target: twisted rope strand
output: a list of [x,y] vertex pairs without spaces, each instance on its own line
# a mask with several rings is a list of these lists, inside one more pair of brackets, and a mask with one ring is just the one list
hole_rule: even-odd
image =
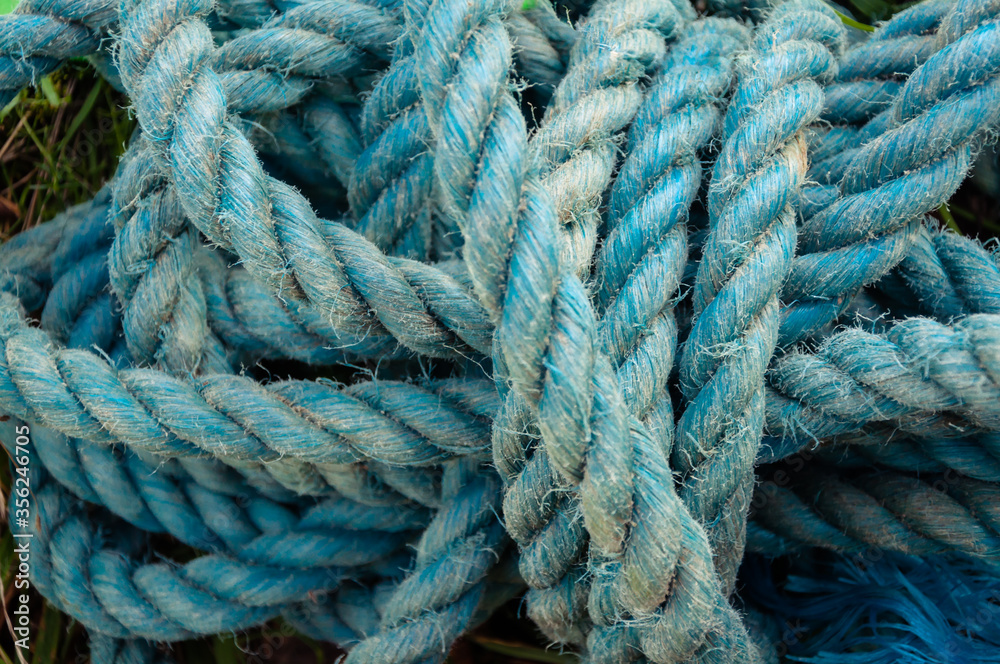
[[19,3],[12,13],[0,17],[0,108],[7,106],[22,89],[58,67],[69,58],[89,55],[97,51],[103,35],[114,19],[114,4],[108,0],[67,0],[63,2],[50,2],[46,0],[29,0]]
[[[797,387],[795,381],[801,381],[803,376],[808,376],[809,384],[815,386],[822,385],[828,374],[802,371],[796,368],[803,363],[829,362],[829,358],[825,359],[822,348],[817,355],[795,354],[784,360],[773,369],[770,374],[772,382],[792,381],[787,389],[788,393],[806,394],[808,401],[811,387]],[[829,433],[846,433],[857,427],[845,423],[852,421],[838,412],[839,418],[828,413],[824,416],[808,415],[811,411],[806,407],[805,413],[796,417],[787,417],[788,421],[798,421],[798,425],[793,430],[801,432],[796,435],[804,441],[812,441],[814,436]],[[872,350],[885,346],[886,342],[870,335],[855,336],[853,340],[856,356],[870,358]],[[866,388],[854,385],[853,380],[844,376],[836,380],[848,380],[853,381],[842,388],[835,387],[818,389],[819,393],[840,395],[835,398],[837,402],[834,406],[844,408],[843,398],[847,391]],[[871,406],[863,406],[868,417],[880,421],[884,420],[891,409],[875,406],[878,412],[873,412]],[[788,427],[780,427],[782,423],[780,417],[772,417],[771,429],[774,433],[789,435]],[[919,409],[915,412],[926,412],[928,401],[918,400],[912,408]],[[814,417],[826,417],[827,425],[814,426]],[[887,360],[887,366],[894,366],[901,361],[896,355]],[[919,416],[916,420],[917,424],[927,418]],[[50,300],[45,310],[49,310],[54,301]],[[8,255],[15,247],[7,245]],[[846,428],[825,430],[832,426]],[[76,279],[70,279],[71,284],[77,283]],[[922,380],[918,374],[914,380]],[[903,363],[910,364],[904,358]],[[780,397],[777,403],[780,408]],[[43,226],[41,230],[47,230]]]
[[[883,276],[903,258],[914,240],[920,225],[915,219],[946,202],[964,178],[978,149],[978,139],[999,124],[997,63],[1000,56],[1000,23],[985,1],[962,1],[942,21],[937,43],[941,48],[911,75],[887,115],[890,121],[883,133],[865,144],[854,156],[839,186],[839,198],[804,222],[800,230],[799,252],[781,296],[787,304],[782,313],[781,343],[787,344],[804,338],[835,318],[859,289]],[[982,19],[977,28],[962,34],[945,27],[968,11],[978,11]],[[932,141],[923,140],[928,134],[936,138]],[[955,75],[956,68],[968,73]]]
[[486,588],[485,577],[497,562],[504,539],[503,528],[497,516],[500,500],[499,481],[477,474],[476,464],[465,460],[458,460],[447,468],[442,482],[453,485],[439,510],[418,543],[414,570],[396,587],[381,617],[381,630],[353,649],[346,661],[350,663],[375,662],[382,664],[402,664],[406,662],[443,662],[454,640],[470,626]]
[[888,445],[881,439],[856,441],[852,438],[850,446],[825,448],[818,450],[825,462],[843,467],[860,467],[875,464],[892,469],[915,473],[944,473],[950,469],[970,478],[985,482],[1000,483],[1000,434],[990,432],[980,434],[970,438],[943,438],[895,437]]
[[[200,368],[203,347],[209,346],[204,297],[194,266],[194,253],[199,240],[188,228],[180,200],[167,179],[169,168],[168,143],[173,105],[163,103],[163,96],[176,99],[190,85],[198,67],[159,88],[144,82],[159,75],[161,65],[153,55],[157,47],[155,34],[161,34],[167,45],[185,41],[185,8],[179,10],[176,19],[157,22],[157,32],[131,33],[130,6],[125,4],[117,58],[125,87],[147,86],[153,93],[135,99],[138,106],[152,102],[156,105],[140,109],[150,140],[134,141],[119,171],[115,191],[116,206],[112,213],[120,232],[114,249],[116,290],[125,307],[124,327],[131,351],[140,362],[160,362],[173,373],[186,374]],[[299,102],[311,87],[305,76],[341,76],[357,72],[367,64],[369,52],[386,57],[385,47],[397,37],[397,24],[375,7],[339,0],[322,0],[289,10],[253,32],[235,38],[210,55],[210,64],[223,72],[220,81],[234,111],[273,112]],[[352,43],[337,26],[348,21],[365,27]],[[209,366],[208,371],[224,371],[225,367]],[[192,16],[196,21],[201,15],[196,7]]]
[[677,438],[672,457],[673,467],[685,477],[682,496],[696,518],[709,525],[717,564],[726,587],[731,590],[742,551],[742,527],[764,420],[764,375],[777,339],[779,290],[791,267],[795,241],[795,198],[805,176],[806,157],[802,129],[819,116],[824,98],[819,83],[836,73],[836,57],[844,43],[844,29],[837,16],[822,4],[793,2],[780,5],[756,32],[751,53],[739,62],[736,88],[725,119],[722,148],[715,166],[708,196],[710,231],[702,252],[692,296],[695,317],[680,361],[680,386],[688,402],[677,424]]
[[[609,362],[597,352],[594,315],[562,247],[552,202],[532,176],[524,123],[504,86],[510,59],[510,44],[498,21],[498,10],[488,3],[472,5],[442,1],[430,6],[417,53],[422,62],[421,93],[436,135],[435,164],[441,209],[455,216],[465,238],[466,259],[479,297],[498,320],[499,353],[514,388],[504,412],[512,412],[521,398],[535,412],[543,446],[528,460],[523,449],[507,459],[505,435],[522,429],[499,425],[496,465],[512,472],[507,478],[512,487],[503,501],[508,528],[540,569],[521,565],[528,583],[544,591],[564,580],[581,548],[581,533],[566,510],[571,503],[534,499],[550,492],[556,476],[578,488],[580,507],[603,583],[590,589],[590,619],[613,628],[629,614],[648,625],[643,634],[686,634],[665,653],[660,639],[649,639],[647,655],[660,662],[689,656],[707,643],[706,635],[720,624],[713,616],[725,606],[708,563],[709,554],[701,532],[684,510],[669,513],[658,510],[674,494],[669,483],[645,489],[667,496],[643,511],[632,465],[637,453],[660,455],[659,467],[667,467],[661,451],[647,449],[645,431],[631,431]],[[640,41],[652,26],[665,33],[680,20],[669,4],[634,6],[597,4],[589,21],[614,36],[618,30],[633,30]],[[654,554],[655,535],[679,521],[697,544],[667,556]],[[551,634],[562,632],[568,615],[551,615]],[[684,589],[669,593],[678,563],[688,573],[673,586]],[[736,642],[747,639],[738,621],[730,638]],[[589,641],[597,653],[604,646],[596,630]],[[532,557],[530,551],[544,551],[552,545],[552,555]],[[516,519],[526,526],[523,533],[510,525]],[[568,89],[566,102],[571,102],[575,91]],[[671,547],[685,544],[666,538]],[[668,609],[658,610],[666,597]]]
[[32,535],[32,582],[55,605],[93,631],[117,638],[146,638],[159,641],[175,641],[223,631],[246,629],[275,617],[290,603],[308,601],[311,593],[336,589],[343,575],[337,568],[291,569],[244,563],[216,555],[204,555],[180,567],[159,563],[141,563],[128,550],[129,533],[118,528],[115,547],[103,544],[98,524],[93,523],[72,498],[54,482],[46,482],[35,493],[38,517],[28,528]]
[[[172,164],[169,174],[187,218],[213,242],[234,251],[253,275],[288,299],[310,299],[328,324],[345,331],[348,346],[355,339],[389,332],[413,351],[436,357],[454,357],[470,347],[484,352],[490,345],[483,332],[485,318],[472,298],[447,274],[413,263],[388,261],[375,247],[341,225],[318,219],[305,199],[287,185],[265,176],[248,142],[226,118],[224,88],[212,69],[203,65],[195,70],[189,88],[176,107],[174,94],[162,95],[158,87],[147,85],[131,90],[140,122],[151,136],[164,138]],[[157,64],[143,79],[162,77],[172,82],[185,68],[171,49],[175,40],[193,62],[210,57],[213,49],[209,33],[201,18],[207,10],[205,6],[177,8],[169,0],[155,5],[140,4],[123,18],[121,39],[124,70],[139,72],[147,61]],[[188,17],[176,31],[164,33],[159,16],[176,14]],[[177,178],[190,169],[210,177]],[[123,76],[127,88],[133,87],[131,74]]]
[[0,246],[0,289],[16,296],[28,310],[37,310],[44,306],[53,282],[63,275],[67,266],[75,264],[82,258],[92,253],[95,247],[107,242],[104,210],[109,192],[103,189],[92,201],[75,206],[61,213],[49,222],[21,232]]
[[800,214],[803,219],[808,219],[836,200],[840,193],[838,185],[851,161],[863,145],[891,127],[891,105],[910,74],[939,49],[936,29],[953,4],[953,0],[928,0],[901,11],[876,30],[869,39],[846,51],[841,59],[837,76],[824,89],[825,106],[822,118],[833,125],[813,127],[810,133],[810,151],[809,182],[803,187]]
[[804,545],[857,553],[872,548],[922,555],[951,551],[958,551],[996,563],[1000,558],[1000,521],[996,510],[998,489],[995,484],[964,478],[923,480],[885,471],[854,477],[842,476],[827,469],[822,473],[805,473],[789,487],[770,486],[765,494],[754,501],[757,505],[748,546],[756,551],[788,552]]
[[[309,266],[310,278],[303,283],[313,285],[305,293],[324,293],[323,297],[327,302],[319,315],[330,320],[336,327],[348,330],[340,345],[351,346],[370,336],[379,336],[381,325],[377,319],[373,320],[367,307],[356,301],[351,295],[360,284],[351,281],[388,269],[394,276],[400,290],[398,302],[404,309],[388,305],[384,298],[379,298],[378,303],[372,302],[376,316],[381,316],[391,329],[401,334],[409,347],[437,356],[451,356],[466,343],[481,351],[489,347],[485,335],[475,329],[481,316],[470,298],[447,277],[428,268],[419,268],[410,264],[396,264],[395,269],[376,257],[371,248],[359,245],[341,231],[343,247],[348,253],[340,252],[338,259],[356,263],[358,258],[368,264],[360,273],[350,269],[346,275],[336,262],[326,259],[297,262],[302,267]],[[127,50],[134,39],[128,36],[128,25],[124,24],[122,41],[126,50],[122,56],[127,87],[131,78],[138,76],[137,70],[146,61],[153,61],[149,52],[156,49],[153,33],[141,27],[136,28],[149,42],[143,51],[133,53]],[[146,122],[155,136],[162,135],[169,125],[169,118],[174,105],[147,97],[136,101],[137,105],[147,104],[147,110],[139,109],[140,119],[152,115]],[[401,320],[412,323],[422,317],[426,319],[432,339],[420,339],[411,332],[411,327],[399,324]],[[253,248],[250,257],[242,256],[251,270],[262,260],[259,242],[248,239],[245,249]],[[323,238],[317,237],[315,231],[305,239],[315,246],[316,242],[325,247],[331,240],[328,227],[322,229]],[[286,187],[281,193],[289,195],[292,207],[308,209],[304,202]],[[440,329],[441,322],[456,329],[458,339]],[[220,242],[219,233],[220,227],[213,225],[216,232],[207,234],[213,241]],[[374,296],[371,284],[366,283],[361,290]],[[289,282],[283,278],[280,292],[285,293]],[[274,283],[275,273],[272,269],[265,280]],[[307,222],[311,214],[298,215],[297,225],[304,216]],[[140,25],[144,19],[140,11],[136,20]],[[363,258],[356,253],[359,248],[367,257]],[[157,25],[157,30],[165,31],[167,26]],[[312,217],[316,224],[326,223]],[[316,283],[327,286],[327,288],[316,287]],[[188,195],[182,201],[192,200]],[[224,75],[222,80],[224,88],[226,79]],[[248,160],[252,170],[253,160]],[[274,247],[273,242],[264,245]],[[375,263],[367,262],[374,257]],[[317,269],[325,276],[316,274]],[[427,319],[428,312],[433,317]]]
[[[684,0],[563,0],[518,8],[504,0],[201,0],[32,0],[0,24],[0,99],[74,55],[84,55],[130,97],[140,123],[113,181],[89,203],[0,246],[0,439],[33,456],[28,513],[33,584],[93,635],[93,658],[119,662],[156,655],[134,639],[176,640],[251,627],[278,617],[312,638],[342,644],[355,664],[443,662],[455,640],[526,588],[526,612],[547,637],[596,664],[756,662],[778,654],[765,629],[750,634],[740,613],[760,587],[735,581],[745,545],[774,557],[816,546],[866,554],[872,547],[920,555],[957,552],[978,569],[996,568],[1000,546],[1000,329],[997,261],[979,243],[936,231],[926,212],[959,184],[972,157],[996,127],[998,0],[929,0],[904,11],[847,50],[843,22],[820,0],[721,7],[750,21],[698,17]],[[183,566],[163,557],[177,546],[199,549]],[[814,556],[797,556],[795,569],[818,575]],[[816,343],[772,354],[777,344],[809,337]],[[15,487],[10,517],[24,517]]]
[[921,312],[944,322],[974,314],[1000,314],[1000,268],[995,257],[978,242],[947,231],[939,232],[925,227],[918,235],[912,248],[893,273],[878,282],[877,289],[897,300],[912,306],[915,300]]
[[939,48],[935,31],[942,20],[952,8],[955,0],[929,0],[910,7],[894,15],[890,21],[880,26],[870,39],[844,52],[836,75],[824,89],[824,104],[823,119],[842,124],[862,124],[889,108],[903,86],[905,78],[910,74]]
[[212,349],[221,346],[208,329],[204,291],[194,266],[194,257],[200,242],[196,232],[189,228],[174,191],[164,180],[157,160],[164,157],[161,149],[143,135],[134,141],[120,164],[113,188],[114,200],[107,212],[117,232],[107,257],[111,283],[123,310],[122,325],[126,343],[133,358],[141,365],[159,366],[181,377],[204,369],[213,373],[229,373],[232,369],[221,357],[213,361]]
[[[52,349],[42,331],[26,328],[8,294],[4,296],[2,410],[75,437],[104,444],[122,442],[131,447],[169,456],[214,453],[223,458],[266,463],[269,471],[285,465],[295,470],[290,488],[304,492],[311,484],[328,482],[343,493],[363,497],[365,471],[356,464],[362,457],[393,465],[429,466],[453,454],[484,453],[488,443],[487,422],[459,414],[464,407],[481,416],[496,407],[488,398],[467,399],[464,387],[442,382],[440,394],[408,384],[358,384],[343,391],[332,385],[287,380],[263,387],[242,376],[213,375],[188,383],[149,369],[116,370],[103,359],[85,351]],[[391,469],[370,464],[369,468],[393,486]]]
[[552,195],[562,230],[566,233],[568,262],[583,273],[588,272],[597,237],[599,200],[607,188],[616,161],[614,136],[632,121],[642,101],[642,90],[638,81],[646,72],[661,67],[664,54],[664,37],[672,38],[683,24],[696,18],[687,2],[674,2],[646,8],[645,13],[636,13],[627,7],[602,6],[602,11],[592,11],[571,52],[566,74],[560,82],[531,141],[532,159],[544,186]]
[[606,237],[597,256],[594,278],[596,304],[604,311],[600,323],[604,349],[616,370],[626,404],[661,442],[668,456],[672,448],[674,419],[667,387],[676,348],[676,323],[672,307],[687,259],[685,219],[701,185],[701,156],[721,123],[720,104],[730,85],[733,54],[747,43],[750,35],[733,21],[707,19],[690,24],[682,38],[671,47],[659,78],[651,86],[629,132],[629,154],[619,170],[610,197]]
[[46,469],[62,484],[83,500],[101,505],[136,527],[149,532],[164,532],[197,549],[223,553],[248,562],[296,568],[367,565],[391,554],[404,546],[412,533],[424,527],[427,516],[424,508],[366,506],[339,498],[325,499],[299,516],[286,507],[244,491],[239,501],[197,484],[182,471],[173,479],[159,469],[162,459],[153,458],[153,464],[132,453],[117,454],[114,448],[68,439],[51,431],[37,428],[33,432],[34,442]]
[[1000,316],[977,313],[949,327],[928,319],[913,318],[896,323],[884,338],[858,329],[845,330],[827,339],[814,354],[795,352],[782,357],[772,367],[767,380],[774,391],[768,395],[768,429],[773,436],[797,438],[800,446],[812,441],[860,431],[869,423],[886,422],[903,431],[924,436],[937,434],[952,438],[981,429],[995,432],[1000,424],[1000,374],[997,353],[1000,342]]

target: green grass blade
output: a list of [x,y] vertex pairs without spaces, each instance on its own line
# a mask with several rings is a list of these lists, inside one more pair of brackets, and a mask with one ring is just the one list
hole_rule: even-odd
[[[23,101],[24,97],[24,91],[23,91],[17,95],[5,106],[0,111],[0,122],[2,122],[17,105]],[[1,3],[4,0],[0,0]]]
[[0,647],[0,664],[14,664],[14,660],[6,651],[3,647]]
[[87,118],[93,109],[98,97],[102,91],[103,81],[99,80],[93,87],[84,102],[80,109],[70,124],[61,140],[58,152],[61,154],[70,141],[82,124]]
[[509,643],[481,637],[471,636],[470,640],[478,646],[486,650],[502,655],[519,659],[552,664],[579,664],[580,660],[577,655],[570,653],[561,653],[537,647]]
[[56,90],[50,76],[45,76],[40,81],[40,88],[49,104],[54,108],[56,108],[62,103],[62,99]]
[[240,650],[237,645],[234,638],[230,635],[215,635],[212,640],[214,660],[215,664],[242,664],[246,661],[244,655]]
[[32,127],[30,122],[24,124],[23,128],[34,143],[39,152],[51,169],[55,169],[55,164],[53,158],[44,141],[42,141]]
[[56,655],[59,649],[63,617],[51,604],[45,603],[43,613],[33,645],[34,651],[31,664],[56,664]]
[[959,235],[964,235],[964,234],[951,213],[947,203],[941,205],[938,211],[942,219],[948,227]]
[[876,30],[873,26],[861,23],[836,10],[833,10],[835,13],[845,25],[868,32],[873,32]]

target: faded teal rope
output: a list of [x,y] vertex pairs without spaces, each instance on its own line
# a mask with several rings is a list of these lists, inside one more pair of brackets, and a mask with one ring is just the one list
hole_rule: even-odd
[[[841,19],[819,0],[717,10],[747,14],[748,22],[698,16],[688,2],[541,3],[528,10],[489,0],[206,2],[196,0],[74,1],[23,5],[0,21],[0,102],[71,57],[89,56],[106,66],[108,35],[116,58],[108,75],[128,93],[140,125],[113,180],[93,201],[0,246],[0,405],[5,445],[21,420],[30,423],[37,457],[36,585],[55,606],[87,625],[97,659],[130,661],[154,656],[134,639],[169,641],[250,627],[280,616],[306,634],[351,648],[351,662],[442,662],[452,642],[526,587],[526,611],[550,640],[575,646],[592,662],[751,662],[771,650],[758,621],[744,623],[737,577],[745,546],[775,557],[817,546],[851,553],[877,547],[920,556],[959,551],[991,569],[996,560],[1000,355],[998,262],[975,241],[938,231],[926,215],[950,196],[997,125],[998,6],[989,0],[927,1],[902,12],[848,49]],[[152,562],[161,544],[143,533],[165,534],[202,552],[184,566]],[[844,331],[834,327],[868,311],[880,320]]]

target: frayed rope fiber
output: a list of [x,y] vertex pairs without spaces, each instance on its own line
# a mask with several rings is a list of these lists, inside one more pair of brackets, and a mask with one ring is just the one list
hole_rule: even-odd
[[996,622],[979,617],[1000,599],[1000,263],[983,243],[941,230],[930,214],[948,202],[1000,129],[1000,5],[994,0],[924,0],[864,33],[824,0],[710,4],[708,16],[684,0],[538,1],[522,5],[496,0],[26,0],[0,21],[0,107],[70,58],[86,58],[130,100],[139,125],[110,180],[94,198],[0,245],[0,439],[18,465],[21,430],[31,431],[31,519],[21,518],[16,494],[9,499],[11,530],[32,535],[32,584],[52,605],[87,627],[94,663],[170,661],[165,643],[254,628],[279,618],[303,635],[340,646],[350,664],[443,663],[455,641],[515,599],[546,641],[596,664],[778,661],[787,654],[818,662],[939,661],[914,652],[942,645],[949,661],[996,661]]

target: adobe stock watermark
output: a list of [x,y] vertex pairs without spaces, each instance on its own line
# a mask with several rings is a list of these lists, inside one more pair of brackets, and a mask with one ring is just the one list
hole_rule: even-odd
[[31,620],[29,604],[30,599],[31,545],[33,534],[30,529],[32,517],[31,492],[31,443],[29,426],[21,424],[15,428],[16,438],[11,449],[14,465],[13,483],[11,497],[13,501],[10,526],[14,542],[14,557],[16,564],[14,583],[13,607],[7,621],[12,632],[19,659],[25,663],[24,651],[30,650]]

